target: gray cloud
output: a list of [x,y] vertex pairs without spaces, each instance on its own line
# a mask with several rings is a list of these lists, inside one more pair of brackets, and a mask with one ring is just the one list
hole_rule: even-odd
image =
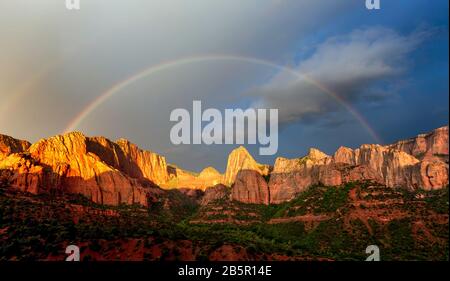
[[322,117],[330,112],[340,111],[343,107],[329,92],[331,92],[347,102],[354,103],[362,100],[377,103],[387,98],[393,93],[388,90],[396,87],[377,88],[382,81],[387,82],[405,72],[409,66],[408,56],[432,31],[425,29],[419,29],[407,36],[403,36],[390,29],[381,27],[372,27],[353,31],[346,35],[329,38],[318,46],[310,57],[300,62],[294,69],[300,73],[305,74],[307,78],[300,78],[287,71],[278,74],[267,84],[250,92],[251,95],[262,97],[253,105],[257,107],[279,108],[280,123],[289,123],[297,121],[309,121]]

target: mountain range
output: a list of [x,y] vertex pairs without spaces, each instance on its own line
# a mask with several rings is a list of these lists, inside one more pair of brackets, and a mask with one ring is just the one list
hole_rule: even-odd
[[123,203],[147,206],[168,189],[197,189],[211,193],[219,184],[231,188],[231,198],[239,202],[261,204],[277,204],[291,200],[311,185],[337,186],[351,182],[368,180],[390,187],[401,187],[411,190],[423,189],[427,190],[438,189],[448,185],[448,125],[427,133],[388,145],[366,144],[356,149],[341,147],[331,156],[311,147],[307,155],[295,159],[277,158],[274,165],[258,164],[243,146],[232,151],[229,155],[225,173],[221,174],[211,166],[197,174],[167,163],[165,157],[150,151],[143,150],[126,139],[120,139],[115,142],[103,137],[88,137],[78,132],[70,133],[41,140],[34,144],[0,134],[0,158],[1,180],[18,189],[35,194],[46,193],[79,193],[96,203],[114,205]]
[[382,260],[448,260],[448,225],[449,221],[448,200],[448,125],[424,134],[388,145],[366,144],[354,149],[341,147],[331,156],[311,147],[307,155],[294,159],[279,158],[271,165],[258,163],[244,147],[238,147],[229,154],[226,171],[222,174],[212,167],[206,167],[199,173],[188,171],[166,161],[165,157],[142,149],[124,139],[113,141],[103,137],[87,137],[78,131],[41,140],[33,144],[0,134],[0,260],[64,260],[66,246],[73,245],[80,247],[81,260],[181,260],[185,261],[206,260],[364,260],[366,246],[376,245],[380,248]]

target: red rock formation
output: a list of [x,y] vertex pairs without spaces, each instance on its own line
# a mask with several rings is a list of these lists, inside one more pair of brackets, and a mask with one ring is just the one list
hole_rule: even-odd
[[[151,194],[160,192],[155,188],[144,187],[142,182],[137,179],[130,178],[115,168],[108,165],[97,155],[87,150],[88,139],[80,133],[72,133],[61,136],[57,136],[40,141],[29,148],[31,158],[27,159],[24,155],[12,155],[7,168],[14,171],[14,176],[11,180],[12,185],[35,194],[43,192],[63,192],[83,194],[96,203],[116,205],[121,203],[146,205]],[[4,166],[6,161],[1,161]]]
[[[153,199],[163,192],[152,183],[169,188],[189,188],[204,189],[222,183],[228,186],[226,190],[223,186],[207,190],[205,198],[214,198],[227,192],[231,192],[231,199],[243,202],[263,204],[284,202],[293,198],[312,184],[339,185],[352,181],[369,180],[391,187],[420,188],[428,190],[435,189],[448,185],[448,127],[442,127],[428,134],[423,134],[411,139],[386,146],[376,145],[363,145],[356,149],[341,147],[331,156],[312,148],[305,157],[294,159],[277,158],[273,170],[269,166],[257,163],[244,147],[239,147],[229,154],[226,172],[223,176],[213,168],[206,168],[199,175],[174,167],[168,167],[164,157],[151,152],[142,150],[127,140],[120,140],[115,143],[103,137],[88,138],[80,133],[73,133],[42,140],[29,147],[30,143],[0,135],[0,181],[15,186],[21,190],[34,193],[49,192],[81,193],[95,202],[116,205],[122,203],[147,205],[149,198]],[[268,185],[265,177],[271,177]]]
[[350,166],[344,165],[339,168],[339,164],[334,164],[337,165],[341,175],[342,180],[340,181],[343,183],[362,181],[371,181],[375,183],[382,184],[383,184],[384,181],[382,177],[374,170],[369,167],[364,165],[354,166]]
[[146,151],[140,149],[135,145],[124,139],[122,139],[117,141],[117,144],[121,147],[125,154],[126,158],[124,169],[132,171],[134,165],[138,166],[138,173],[142,173],[143,177],[152,181],[159,184],[168,180],[167,164],[165,158],[152,152]]
[[206,188],[214,186],[221,183],[231,186],[234,182],[237,174],[242,170],[253,170],[262,175],[268,175],[270,170],[270,166],[257,163],[244,147],[239,147],[231,152],[228,158],[228,163],[225,175],[220,174],[217,170],[211,167],[205,168],[202,172],[198,174],[181,169],[172,165],[169,168],[169,181],[161,184],[162,187],[167,189],[174,188],[191,188],[205,190]]
[[[274,169],[271,175],[269,185],[272,203],[280,203],[292,199],[300,192],[309,186],[315,184],[323,184],[327,186],[338,185],[352,181],[369,180],[391,187],[403,187],[411,189],[423,188],[427,190],[441,188],[448,185],[448,126],[436,130],[429,134],[424,134],[412,139],[387,146],[375,145],[363,145],[359,148],[354,150],[340,146],[332,158],[322,153],[314,151],[305,157],[297,159],[291,159],[278,158],[275,163]],[[408,154],[408,152],[417,155],[420,159]]]
[[250,154],[244,147],[240,146],[239,148],[235,149],[229,154],[226,171],[224,176],[223,183],[226,185],[231,186],[234,182],[237,174],[242,170],[252,170],[256,171],[262,175],[268,175],[270,171],[270,167],[267,165],[260,164],[256,162]]
[[254,170],[240,170],[237,175],[234,183],[232,187],[231,195],[231,199],[245,203],[262,204],[268,205],[270,201],[270,194],[267,182],[259,172]]
[[213,186],[206,189],[203,197],[201,201],[201,205],[206,205],[214,201],[219,200],[229,200],[230,198],[230,188],[222,184],[218,184],[218,185]]
[[155,153],[139,149],[136,145],[124,139],[120,139],[115,143],[103,137],[93,137],[91,138],[87,138],[87,151],[95,154],[103,161],[109,165],[119,170],[133,178],[149,180],[156,184],[161,184],[167,182],[169,177],[167,170],[167,166],[165,158]]
[[185,188],[181,188],[177,190],[186,196],[192,199],[196,202],[202,200],[204,196],[204,192],[203,191],[198,189]]
[[182,169],[172,165],[168,166],[169,174],[169,180],[166,182],[161,184],[160,186],[165,189],[180,188],[188,188],[204,190],[209,187],[214,186],[222,182],[223,176],[215,169],[211,167],[208,167],[204,169],[198,174],[188,171]]
[[212,178],[216,179],[222,175],[214,168],[212,167],[206,167],[200,172],[199,177],[205,179]]
[[342,163],[350,165],[355,165],[355,162],[354,151],[350,148],[345,147],[341,146],[335,153],[333,157],[334,162],[337,163]]
[[438,156],[449,156],[449,145],[448,141],[449,133],[449,126],[445,126],[440,128],[436,129],[429,133],[425,134],[421,134],[416,137],[406,140],[399,141],[389,146],[388,147],[403,151],[409,154],[414,156],[419,159],[423,159],[423,158],[437,155]]
[[0,166],[4,179],[8,185],[14,186],[24,192],[28,192],[36,194],[48,191],[53,186],[57,186],[59,183],[59,177],[53,174],[51,170],[37,164],[35,160],[24,154],[14,153],[3,159]]
[[417,166],[415,168],[419,171],[420,175],[420,181],[415,178],[418,173],[413,173],[414,178],[417,182],[421,183],[421,187],[426,190],[438,189],[445,186],[449,185],[448,172],[448,163],[437,161],[427,161],[425,160],[418,165],[419,169],[417,169]]
[[200,185],[203,190],[207,188],[208,187],[214,186],[221,183],[222,179],[223,179],[223,175],[216,170],[215,168],[211,167],[207,167],[201,171],[197,178],[200,183]]
[[21,140],[16,139],[9,136],[3,135],[0,134],[0,160],[6,157],[12,153],[19,153],[27,150],[31,144],[27,141]]
[[312,185],[322,182],[332,185],[340,184],[342,180],[339,173],[338,175],[334,169],[323,169],[322,167],[331,162],[331,157],[316,149],[310,149],[308,154],[304,157],[295,159],[277,158],[274,167],[273,171],[270,176],[269,186],[271,197],[271,203],[280,203],[292,199],[300,192]]

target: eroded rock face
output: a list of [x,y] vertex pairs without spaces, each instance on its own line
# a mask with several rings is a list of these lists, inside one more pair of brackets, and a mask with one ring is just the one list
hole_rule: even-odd
[[164,157],[149,151],[142,150],[134,144],[124,139],[120,139],[115,143],[103,137],[93,137],[91,138],[86,138],[88,152],[94,153],[104,162],[133,178],[142,179],[146,179],[156,184],[160,184],[168,181],[168,174],[166,161]]
[[[293,159],[277,158],[271,175],[269,185],[272,203],[279,203],[293,199],[297,194],[313,184],[322,184],[327,186],[338,185],[353,181],[370,180],[391,187],[405,187],[411,189],[423,188],[427,190],[441,188],[448,185],[448,126],[436,130],[429,134],[424,134],[410,140],[386,146],[376,145],[364,145],[354,150],[341,146],[332,157],[316,151],[311,152],[303,158]],[[408,153],[409,152],[418,155],[420,159]]]
[[206,189],[203,197],[201,201],[201,205],[207,205],[214,201],[219,200],[229,200],[230,198],[230,188],[222,184],[218,184],[218,185],[213,186]]
[[217,179],[218,177],[222,176],[215,168],[211,167],[206,167],[200,172],[199,177],[202,178],[206,179],[209,178],[213,178]]
[[221,183],[224,176],[215,169],[211,167],[208,167],[204,169],[198,174],[188,171],[182,169],[171,165],[168,166],[169,176],[169,180],[166,182],[161,184],[161,188],[162,187],[166,189],[177,188],[187,188],[203,190],[203,191],[210,187],[214,186]]
[[355,165],[355,158],[354,151],[350,148],[341,146],[335,153],[333,157],[334,162],[337,163],[342,163],[350,165]]
[[[164,192],[154,184],[169,188],[191,188],[205,190],[204,202],[225,196],[241,202],[262,204],[279,203],[293,199],[298,193],[315,184],[334,186],[344,184],[348,182],[368,180],[390,187],[419,188],[429,190],[441,188],[448,185],[448,127],[444,127],[411,139],[386,146],[372,144],[363,145],[356,149],[340,147],[332,157],[316,149],[310,149],[308,155],[295,159],[277,158],[274,167],[257,163],[244,147],[240,147],[232,151],[229,156],[226,171],[224,176],[210,166],[198,174],[167,165],[165,158],[155,153],[142,150],[125,139],[114,142],[102,137],[86,137],[80,133],[73,133],[41,140],[32,146],[27,142],[0,135],[0,183],[14,186],[21,190],[37,194],[44,192],[65,193],[81,193],[97,203],[117,205],[121,203],[146,205]],[[193,192],[192,197],[198,197],[201,192]]]
[[[448,163],[441,162],[437,161],[424,161],[419,164],[420,177],[420,181],[414,178],[416,180],[422,184],[421,187],[427,190],[439,189],[440,188],[449,185],[448,170]],[[418,173],[413,173],[413,176],[416,177]],[[416,169],[417,171],[417,166]]]
[[247,150],[243,146],[233,150],[229,155],[227,163],[227,166],[223,181],[224,184],[230,186],[234,183],[237,175],[241,170],[250,170],[255,171],[264,176],[270,174],[270,166],[257,163]]
[[202,190],[196,189],[186,188],[185,188],[178,189],[179,192],[191,199],[195,202],[199,202],[198,201],[203,199],[204,193]]
[[236,179],[232,187],[231,194],[231,199],[245,203],[260,204],[264,204],[268,205],[270,201],[270,195],[269,188],[267,183],[263,177],[258,171],[252,170],[242,170],[237,173]]
[[34,193],[48,192],[75,193],[83,194],[94,202],[104,204],[117,205],[121,203],[130,204],[138,204],[147,206],[149,197],[159,190],[146,186],[145,182],[129,177],[113,167],[109,166],[97,155],[87,150],[88,139],[80,133],[72,133],[43,140],[29,147],[30,159],[26,159],[24,155],[15,155],[16,159],[11,159],[9,167],[14,173],[11,184],[23,190]]
[[7,185],[11,185],[17,188],[21,191],[36,194],[49,191],[54,186],[59,185],[59,176],[53,173],[51,169],[43,167],[28,155],[20,153],[13,153],[1,161],[1,172],[3,180]]
[[207,167],[198,174],[184,170],[174,166],[169,166],[169,181],[160,185],[164,188],[191,188],[205,190],[206,188],[214,186],[218,184],[223,184],[228,186],[232,186],[238,173],[243,170],[247,170],[254,171],[261,175],[266,176],[270,173],[270,167],[271,166],[257,163],[247,150],[243,147],[239,147],[231,152],[228,158],[226,171],[224,175],[220,174],[217,170],[211,167]]
[[324,169],[323,166],[331,163],[331,157],[316,149],[310,149],[308,155],[300,158],[292,159],[288,159],[280,157],[276,159],[273,171],[270,175],[269,187],[271,196],[270,203],[280,203],[294,198],[298,193],[303,191],[308,187],[321,181],[331,185],[339,184],[341,181],[341,176],[333,169]]
[[204,190],[208,187],[216,186],[217,185],[221,183],[223,178],[223,175],[214,168],[212,167],[208,167],[204,169],[203,169],[197,177],[197,181],[199,182],[199,186]]
[[426,134],[421,134],[416,137],[406,140],[398,141],[388,147],[403,151],[421,160],[427,157],[436,156],[449,156],[449,145],[448,141],[449,133],[449,126],[444,126]]
[[28,141],[20,140],[13,138],[12,137],[0,134],[0,160],[4,158],[13,153],[18,153],[23,152],[27,150],[31,144]]
[[150,152],[139,149],[136,145],[131,143],[128,140],[122,139],[117,141],[117,143],[121,148],[125,155],[127,161],[125,161],[124,168],[132,171],[135,164],[138,169],[137,173],[142,173],[142,177],[150,180],[157,184],[159,184],[168,180],[167,166],[165,158],[155,153]]

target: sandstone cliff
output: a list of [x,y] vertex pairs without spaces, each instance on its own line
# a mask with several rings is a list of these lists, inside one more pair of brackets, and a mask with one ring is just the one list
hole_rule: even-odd
[[240,201],[246,203],[259,204],[263,204],[268,205],[270,201],[270,193],[269,188],[267,183],[263,177],[258,171],[252,170],[240,170],[237,175],[231,191],[231,196],[232,200]]
[[[165,192],[157,187],[170,188],[186,188],[206,190],[205,195],[206,201],[224,196],[226,187],[229,192],[226,198],[247,203],[266,204],[284,202],[293,199],[296,195],[312,185],[338,186],[348,182],[368,180],[390,187],[401,187],[411,189],[437,189],[448,185],[448,126],[404,141],[385,146],[373,144],[363,145],[356,149],[341,147],[331,156],[313,148],[306,156],[294,159],[277,158],[274,167],[257,163],[244,147],[239,147],[229,154],[225,175],[221,174],[212,167],[205,168],[201,173],[197,174],[166,164],[165,158],[153,152],[142,150],[135,145],[124,139],[113,142],[103,137],[88,137],[76,132],[41,140],[31,146],[27,142],[0,135],[0,183],[14,186],[21,190],[37,194],[42,192],[59,193],[81,193],[97,203],[116,205],[122,203],[147,205]],[[193,198],[201,193],[193,192]]]
[[421,134],[416,137],[405,140],[399,141],[393,144],[388,146],[388,147],[403,151],[421,160],[428,157],[437,156],[449,156],[448,136],[449,137],[449,126],[443,126],[445,127],[438,128],[429,133],[425,134]]
[[230,188],[222,184],[218,184],[218,185],[213,186],[206,189],[203,197],[201,201],[201,205],[207,205],[217,200],[230,200]]
[[377,145],[363,145],[355,150],[341,146],[332,157],[321,153],[315,152],[298,159],[292,159],[278,158],[275,163],[274,169],[270,177],[269,188],[272,203],[278,203],[290,200],[309,186],[316,184],[322,184],[327,186],[338,185],[351,181],[370,180],[391,187],[402,187],[412,189],[422,188],[426,190],[442,188],[448,184],[448,127],[442,127],[428,134],[423,134],[409,140],[385,146]]
[[161,184],[161,187],[168,189],[177,188],[188,188],[204,190],[209,187],[211,187],[221,183],[224,176],[217,171],[217,170],[212,167],[208,167],[204,169],[198,174],[193,172],[187,171],[173,165],[168,165],[169,180]]
[[226,171],[224,175],[220,174],[217,170],[212,167],[208,167],[202,170],[199,174],[182,169],[174,165],[169,165],[168,169],[169,173],[169,180],[161,185],[164,188],[170,189],[173,188],[191,188],[205,190],[209,187],[212,187],[218,184],[224,184],[230,187],[235,183],[236,177],[240,171],[245,170],[252,171],[256,171],[258,175],[267,176],[270,172],[270,167],[267,165],[257,163],[247,150],[242,146],[230,152],[228,159]]
[[330,185],[338,185],[341,183],[339,178],[335,169],[322,169],[325,165],[330,166],[331,161],[331,157],[316,149],[310,149],[308,155],[295,159],[288,159],[280,157],[276,159],[273,171],[270,176],[269,187],[271,196],[270,201],[272,203],[280,203],[291,199],[295,197],[295,195],[312,185],[321,182]]
[[[130,177],[125,173],[108,164],[111,159],[109,154],[102,155],[98,150],[96,155],[88,149],[91,140],[80,133],[71,133],[64,135],[41,140],[29,148],[27,154],[11,154],[6,161],[2,161],[3,169],[12,173],[10,184],[22,190],[37,194],[42,192],[65,193],[78,193],[84,195],[96,203],[116,205],[121,203],[147,205],[149,200],[160,192],[150,181]],[[105,162],[101,156],[105,156]]]
[[27,141],[21,140],[16,139],[9,136],[3,135],[0,134],[0,160],[6,157],[12,153],[17,153],[22,152],[28,149],[31,144]]
[[90,138],[87,138],[87,148],[88,152],[94,153],[104,162],[133,178],[144,179],[150,180],[156,184],[166,183],[169,178],[166,161],[164,157],[152,152],[139,149],[136,145],[125,139],[120,139],[115,143],[103,137],[94,137]]
[[227,163],[227,166],[223,181],[224,184],[230,186],[233,184],[238,173],[242,170],[251,170],[256,171],[260,174],[264,176],[268,175],[270,173],[270,169],[269,165],[266,165],[257,163],[247,150],[241,146],[238,148],[233,150],[229,155]]

